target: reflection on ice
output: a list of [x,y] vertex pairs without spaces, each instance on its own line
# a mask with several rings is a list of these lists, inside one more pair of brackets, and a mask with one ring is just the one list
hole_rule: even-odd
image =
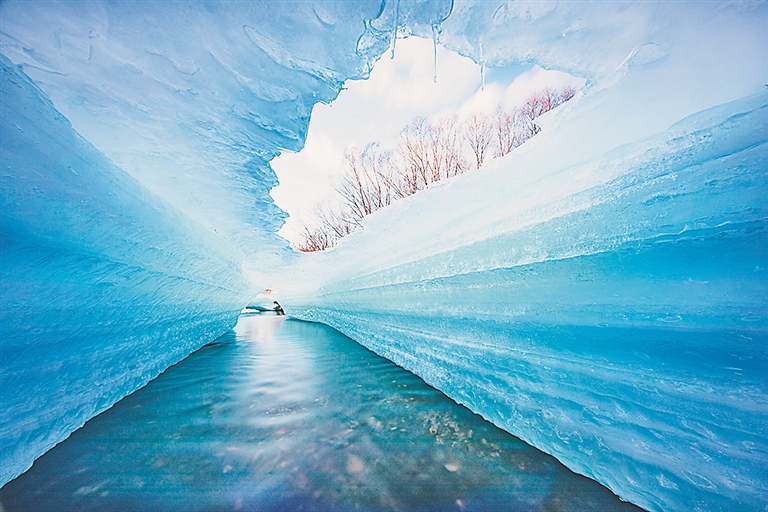
[[8,510],[543,510],[604,510],[633,509],[596,483],[567,471],[560,463],[479,418],[399,367],[379,357],[329,327],[264,313],[243,315],[234,331],[208,345],[90,422],[36,462],[32,469],[0,490],[0,502]]

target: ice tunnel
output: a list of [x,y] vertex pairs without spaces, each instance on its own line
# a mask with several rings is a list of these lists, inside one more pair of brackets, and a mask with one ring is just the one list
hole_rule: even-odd
[[[418,375],[461,404],[648,510],[763,510],[768,502],[768,125],[768,5],[764,2],[520,2],[516,1],[250,2],[33,2],[9,0],[0,4],[2,219],[2,315],[0,357],[2,485],[26,470],[34,460],[88,420],[235,324],[240,309],[265,286],[278,288],[289,315],[326,323]],[[588,86],[575,99],[541,119],[541,134],[509,155],[373,214],[360,232],[325,254],[299,255],[275,234],[285,217],[268,194],[277,181],[268,162],[282,151],[301,149],[314,103],[333,101],[347,79],[365,79],[375,63],[400,37],[426,36],[486,67],[527,62],[586,78]]]

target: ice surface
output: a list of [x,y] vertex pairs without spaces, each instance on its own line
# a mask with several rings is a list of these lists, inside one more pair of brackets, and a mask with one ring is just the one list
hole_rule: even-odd
[[[55,441],[195,347],[225,330],[249,297],[240,268],[244,261],[256,284],[278,289],[287,312],[329,323],[418,374],[454,398],[634,502],[654,510],[761,508],[768,499],[766,413],[766,105],[768,8],[766,2],[354,2],[10,2],[0,4],[3,63],[2,92],[3,482],[14,476]],[[297,258],[275,234],[284,217],[267,194],[276,181],[267,162],[281,150],[301,148],[313,103],[333,100],[347,78],[364,78],[375,60],[391,47],[393,28],[398,35],[438,36],[439,42],[489,67],[521,61],[587,78],[586,92],[542,118],[543,133],[504,159],[415,196],[369,218],[366,229],[327,254]],[[54,313],[42,320],[32,314],[42,309]]]
[[124,512],[130,510],[186,511],[241,510],[272,512],[296,511],[331,512],[417,510],[422,512],[511,510],[545,510],[557,512],[585,511],[608,512],[640,512],[595,482],[572,473],[552,458],[462,408],[414,375],[376,355],[330,327],[269,314],[244,314],[234,329],[167,370],[160,377],[94,419],[35,462],[32,469],[0,490],[0,502],[6,511]]

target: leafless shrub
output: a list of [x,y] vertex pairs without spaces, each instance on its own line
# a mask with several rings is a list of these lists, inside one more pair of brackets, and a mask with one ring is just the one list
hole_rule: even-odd
[[430,138],[429,134],[430,126],[425,117],[416,118],[401,131],[398,148],[403,166],[399,169],[401,178],[404,184],[403,189],[404,195],[410,195],[426,187],[430,182],[432,173],[429,162],[429,151],[428,142]]
[[519,145],[517,125],[519,121],[520,113],[518,108],[514,108],[510,110],[506,110],[499,106],[495,112],[492,120],[496,143],[495,154],[496,157],[503,156],[509,153]]

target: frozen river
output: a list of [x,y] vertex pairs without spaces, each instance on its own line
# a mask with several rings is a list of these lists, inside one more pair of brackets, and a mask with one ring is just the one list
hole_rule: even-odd
[[269,314],[244,314],[235,329],[168,370],[144,388],[123,399],[38,460],[32,469],[0,490],[1,510],[149,510],[204,510],[315,511],[376,510],[425,511],[474,510],[500,511],[515,510],[636,510],[593,481],[574,474],[552,458],[494,426],[422,382],[419,378],[378,356],[329,327]]

